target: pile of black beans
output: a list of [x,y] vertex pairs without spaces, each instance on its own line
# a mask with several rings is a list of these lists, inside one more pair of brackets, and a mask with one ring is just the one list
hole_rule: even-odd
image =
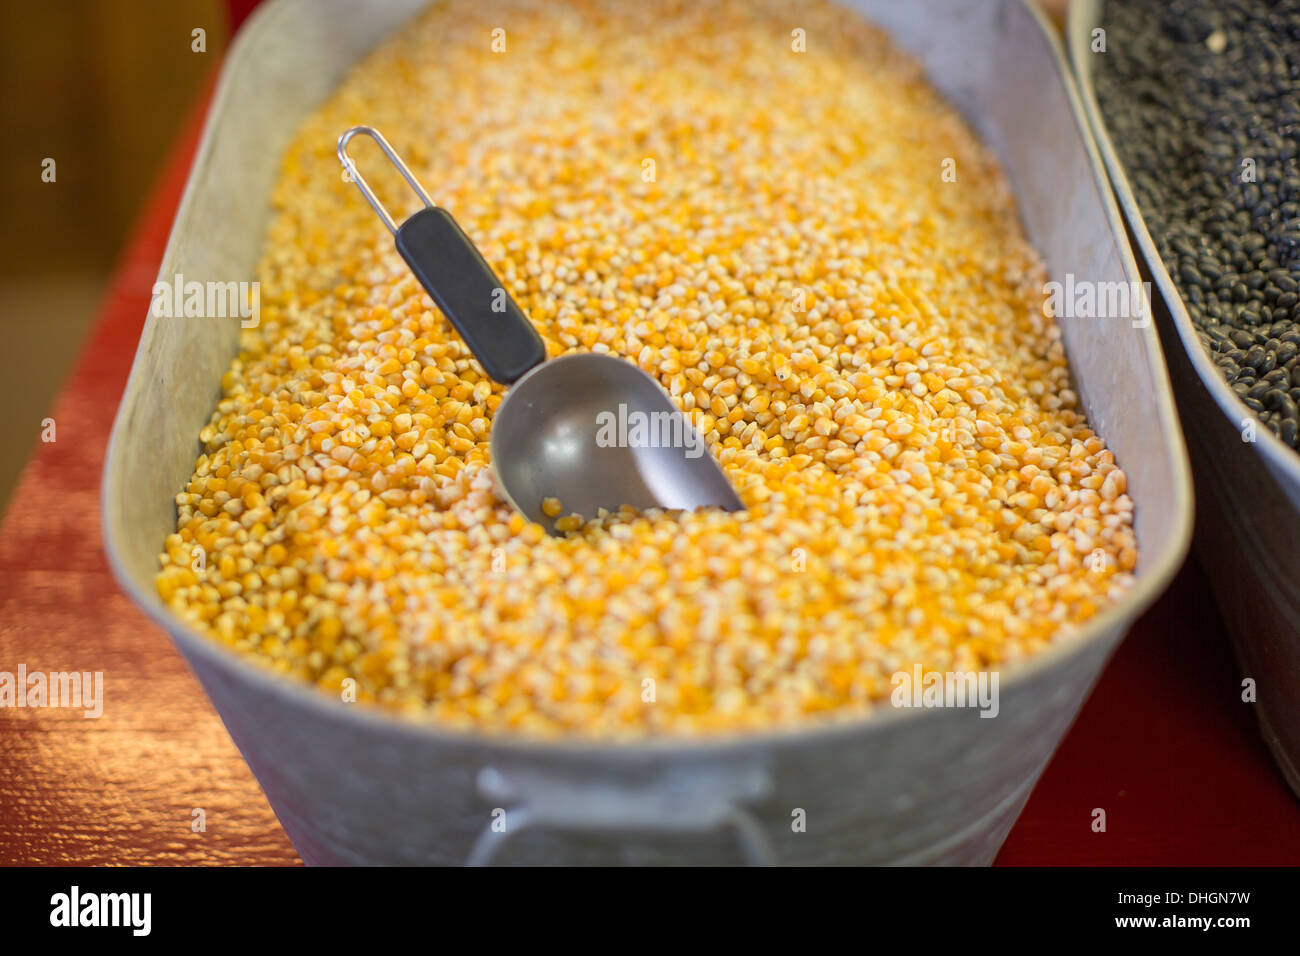
[[1293,448],[1300,442],[1300,0],[1107,0],[1104,7],[1105,51],[1093,53],[1097,95],[1108,130],[1163,261],[1176,282],[1201,339],[1230,385],[1259,418]]

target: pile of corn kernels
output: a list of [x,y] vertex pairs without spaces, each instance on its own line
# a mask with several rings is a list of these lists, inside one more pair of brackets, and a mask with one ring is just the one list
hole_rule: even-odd
[[[1012,196],[989,151],[881,31],[827,4],[565,0],[482,4],[453,0],[437,4],[370,55],[297,133],[286,155],[261,266],[261,317],[229,371],[163,554],[157,589],[173,610],[230,647],[307,682],[448,726],[528,733],[627,736],[731,731],[860,714],[888,703],[895,671],[1001,669],[1058,642],[1122,593],[1138,560],[1124,475],[1079,409],[1056,324],[1043,316],[1043,268],[1021,232]],[[699,429],[746,504],[747,512],[613,513],[554,538],[510,509],[492,483],[487,438],[504,389],[487,378],[393,250],[392,237],[339,170],[335,139],[359,122],[382,129],[439,203],[454,214],[544,337],[550,356],[583,349],[624,355],[657,378]],[[367,140],[352,155],[399,220],[416,202]]]

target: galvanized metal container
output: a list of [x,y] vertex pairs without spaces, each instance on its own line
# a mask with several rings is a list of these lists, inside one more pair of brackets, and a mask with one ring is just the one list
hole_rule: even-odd
[[[1243,676],[1256,681],[1255,711],[1263,737],[1292,789],[1300,795],[1300,456],[1261,424],[1253,441],[1242,440],[1248,423],[1258,419],[1232,390],[1201,344],[1183,299],[1158,252],[1109,135],[1095,93],[1092,71],[1100,54],[1091,52],[1092,31],[1101,26],[1103,4],[1097,0],[1072,0],[1066,29],[1071,60],[1079,81],[1084,107],[1130,231],[1144,259],[1144,275],[1156,285],[1155,315],[1190,452],[1197,488],[1196,550],[1206,570],[1233,641]],[[1123,37],[1109,36],[1108,43],[1122,42]]]
[[[989,863],[1108,657],[1133,620],[1167,584],[1183,560],[1190,535],[1190,479],[1154,330],[1123,320],[1062,320],[1064,337],[1083,404],[1128,474],[1141,553],[1136,587],[1077,636],[1002,675],[999,717],[983,720],[975,710],[893,710],[835,726],[692,741],[657,740],[640,743],[547,742],[444,730],[352,705],[273,676],[190,629],[161,604],[152,585],[161,543],[175,525],[174,494],[191,475],[200,430],[218,399],[220,378],[237,349],[237,321],[149,318],[115,426],[104,477],[105,536],[110,560],[125,590],[169,632],[194,669],[298,850],[309,863],[612,862]],[[882,0],[855,4],[922,60],[934,81],[996,150],[1019,197],[1025,228],[1055,273],[1129,282],[1136,273],[1057,43],[1036,11],[1018,0]],[[226,278],[250,276],[262,241],[269,191],[289,136],[298,120],[336,84],[343,69],[420,7],[423,0],[279,0],[253,16],[231,50],[160,274]]]

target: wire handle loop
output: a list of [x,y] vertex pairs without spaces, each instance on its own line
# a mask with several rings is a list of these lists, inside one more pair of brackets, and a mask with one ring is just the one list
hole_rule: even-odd
[[435,204],[418,181],[413,173],[388,142],[376,129],[368,126],[357,126],[346,131],[339,137],[337,151],[340,161],[369,204],[393,234],[397,233],[398,225],[379,201],[357,167],[354,160],[347,153],[347,145],[357,134],[369,136],[376,142],[390,161],[399,171],[415,193],[428,208],[435,208]]

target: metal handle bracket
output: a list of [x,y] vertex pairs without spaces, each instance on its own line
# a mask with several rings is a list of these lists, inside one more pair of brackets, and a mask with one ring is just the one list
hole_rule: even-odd
[[382,134],[371,126],[357,126],[346,131],[338,138],[337,153],[340,161],[371,207],[380,217],[393,234],[397,233],[399,226],[383,205],[379,201],[368,183],[361,174],[354,160],[347,154],[347,146],[356,135],[365,135],[373,139],[403,176],[412,189],[428,208],[435,208],[435,204],[406,164],[394,150]]

